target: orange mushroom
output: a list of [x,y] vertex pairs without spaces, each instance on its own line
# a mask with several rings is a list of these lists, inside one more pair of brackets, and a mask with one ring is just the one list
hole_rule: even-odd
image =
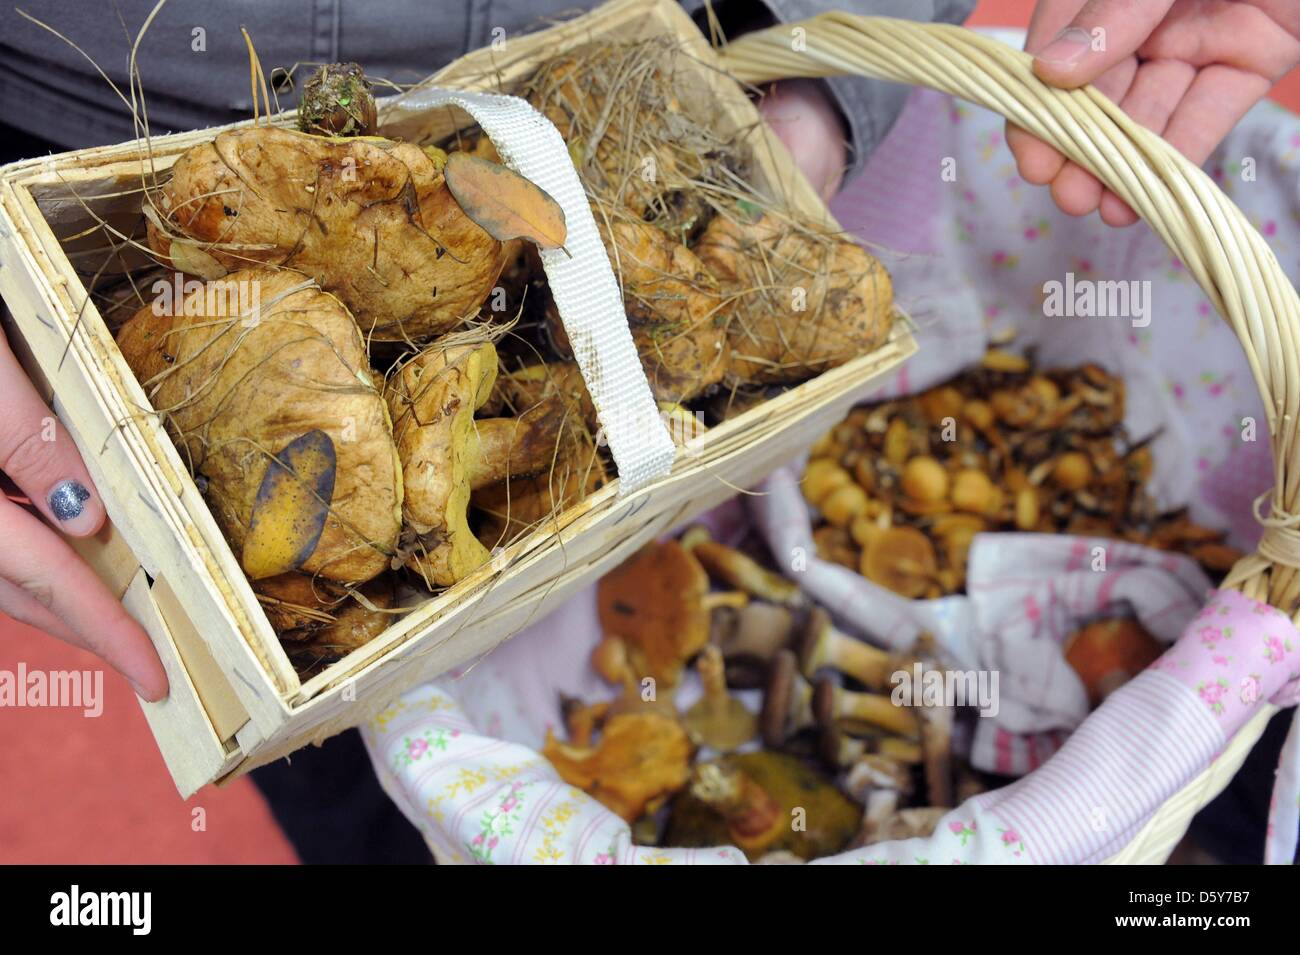
[[743,594],[726,593],[710,594],[708,577],[698,560],[676,540],[648,544],[630,559],[604,577],[598,585],[598,611],[605,641],[621,641],[625,647],[628,665],[637,679],[652,678],[658,691],[670,691],[679,684],[684,666],[709,642],[711,610],[720,606],[734,606],[748,602]]
[[593,747],[562,743],[549,732],[542,751],[564,781],[584,791],[630,823],[659,807],[670,796],[684,787],[689,779],[692,748],[686,733],[675,720],[656,713],[627,713],[610,717],[598,743]]

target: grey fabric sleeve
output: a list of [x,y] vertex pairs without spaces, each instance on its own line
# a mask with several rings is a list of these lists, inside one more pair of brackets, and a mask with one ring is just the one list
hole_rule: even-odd
[[[595,3],[578,0],[322,0],[227,0],[170,0],[150,28],[138,57],[152,129],[156,133],[227,123],[252,116],[246,54],[238,27],[247,25],[269,78],[273,68],[335,60],[358,61],[373,75],[404,84],[422,78],[463,53],[487,45],[499,27],[512,36],[576,14]],[[135,137],[130,116],[115,95],[82,55],[48,32],[19,16],[12,3],[0,3],[0,121],[69,148],[125,141]],[[155,0],[116,0],[112,6],[76,0],[30,0],[22,5],[33,15],[66,35],[98,62],[122,91],[129,89],[126,66],[131,39],[154,7]],[[729,36],[778,20],[790,22],[834,8],[921,20],[961,21],[975,0],[713,0]],[[892,126],[907,93],[902,86],[845,76],[826,81],[842,113],[852,148],[851,175]],[[683,0],[684,7],[702,23],[703,0]],[[296,96],[285,90],[285,105]]]

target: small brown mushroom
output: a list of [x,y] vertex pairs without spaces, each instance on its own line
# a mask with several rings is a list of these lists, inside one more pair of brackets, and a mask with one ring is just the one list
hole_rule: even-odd
[[820,756],[831,766],[837,768],[850,767],[867,755],[879,755],[901,763],[910,765],[921,764],[923,757],[922,747],[918,743],[895,736],[870,735],[861,737],[850,736],[834,725],[823,727],[819,749]]
[[800,666],[805,675],[812,679],[822,668],[831,668],[850,676],[871,689],[881,689],[888,685],[891,674],[900,667],[901,658],[843,633],[833,626],[829,613],[815,606],[810,612],[800,635],[798,647]]
[[813,688],[800,674],[797,659],[791,650],[780,650],[772,662],[760,716],[760,729],[764,743],[771,748],[778,748],[802,729],[812,726],[815,722],[812,706]]
[[774,604],[796,607],[806,603],[806,598],[795,583],[764,567],[752,558],[740,551],[711,540],[696,540],[690,549],[709,575],[721,583],[746,593],[754,598]]
[[897,735],[916,740],[920,736],[917,716],[908,708],[895,705],[890,696],[884,694],[862,693],[846,690],[827,677],[817,680],[813,695],[813,711],[817,724],[822,727],[845,724],[865,724],[879,727]]
[[889,529],[878,535],[862,553],[860,570],[864,576],[902,596],[913,599],[923,596],[934,579],[938,568],[933,544],[922,532],[912,527],[898,526]]
[[898,810],[886,819],[873,825],[871,835],[867,841],[863,841],[858,845],[869,845],[881,842],[927,837],[931,836],[942,817],[951,810],[945,807],[912,807]]
[[695,746],[706,746],[723,753],[733,751],[757,735],[758,723],[756,718],[741,701],[727,691],[723,655],[716,646],[708,645],[699,656],[696,667],[704,686],[704,696],[685,713],[682,721]]
[[795,617],[788,608],[761,602],[752,602],[740,608],[723,608],[714,612],[711,640],[721,650],[725,663],[727,684],[745,690],[762,686],[771,663],[778,651],[788,646],[795,628]]

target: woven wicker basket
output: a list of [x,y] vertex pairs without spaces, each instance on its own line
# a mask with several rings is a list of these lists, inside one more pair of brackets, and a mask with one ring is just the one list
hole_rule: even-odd
[[[1032,74],[1031,57],[964,28],[829,12],[800,24],[776,27],[744,37],[726,47],[720,59],[735,78],[753,84],[791,76],[858,74],[928,87],[970,101],[1000,114],[1059,150],[1125,200],[1175,253],[1240,338],[1269,417],[1276,481],[1269,514],[1260,518],[1266,529],[1257,553],[1241,559],[1223,583],[1297,618],[1300,600],[1299,468],[1294,463],[1300,390],[1300,300],[1264,239],[1209,177],[1159,137],[1139,125],[1094,88],[1065,91],[1049,87]],[[1241,730],[1213,765],[1165,803],[1158,814],[1110,861],[1116,863],[1164,862],[1196,812],[1227,785],[1277,709],[1268,705]]]

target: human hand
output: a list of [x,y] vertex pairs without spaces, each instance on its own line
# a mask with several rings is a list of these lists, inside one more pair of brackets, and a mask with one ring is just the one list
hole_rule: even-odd
[[[1196,164],[1201,165],[1243,115],[1269,92],[1272,85],[1300,62],[1300,4],[1286,0],[1038,0],[1024,47],[1035,55],[1034,72],[1047,83],[1061,88],[1075,88],[1091,82],[1139,123],[1157,133]],[[1021,178],[1038,185],[1050,185],[1054,200],[1065,213],[1080,217],[1100,208],[1101,219],[1114,227],[1130,225],[1138,220],[1127,204],[1086,171],[1022,129],[1008,124],[1006,140],[1016,158]]]
[[[145,699],[157,701],[167,694],[167,679],[161,663],[147,635],[77,554],[52,528],[0,491],[0,611],[69,643],[91,651],[123,675]],[[53,526],[74,537],[92,536],[103,524],[106,514],[73,441],[37,394],[0,333],[0,470]]]
[[827,202],[833,197],[841,184],[848,161],[847,132],[838,110],[821,82],[809,79],[793,79],[779,82],[768,90],[759,103],[760,112],[778,137],[790,151],[796,164]]

